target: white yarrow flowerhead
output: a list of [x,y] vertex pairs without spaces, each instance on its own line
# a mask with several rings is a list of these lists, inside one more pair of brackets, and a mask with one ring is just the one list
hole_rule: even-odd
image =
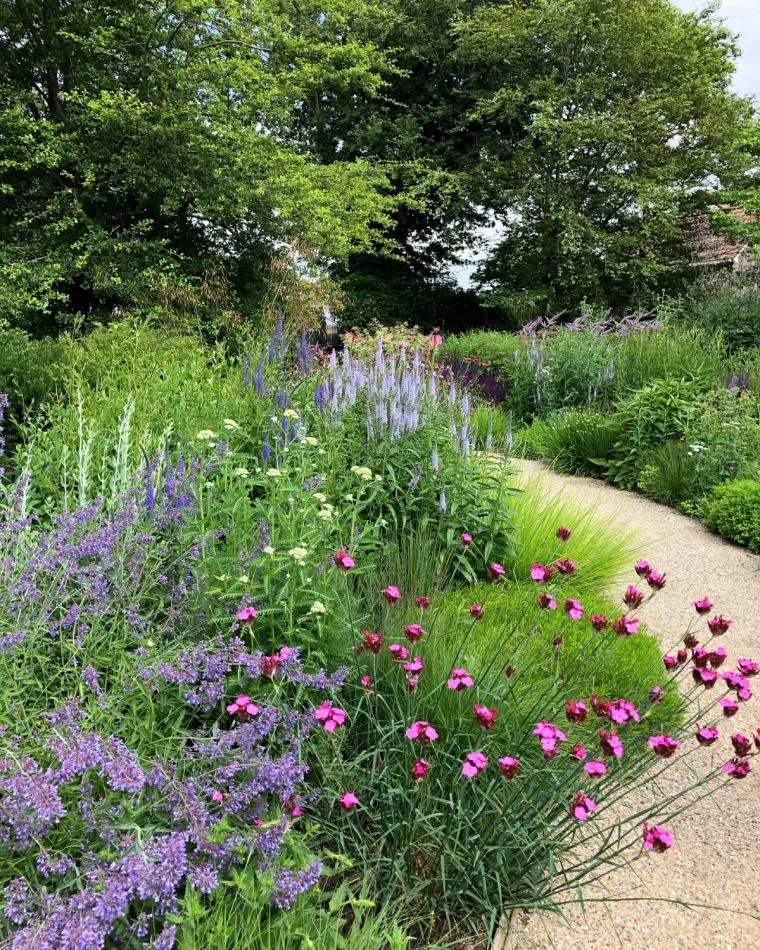
[[315,492],[313,497],[318,501],[324,504],[326,501],[326,495],[320,492]]
[[249,475],[249,470],[244,467],[239,467],[234,470],[235,475],[241,478],[247,478]]
[[235,431],[241,429],[238,423],[231,419],[224,419],[224,425],[227,430],[231,431]]
[[270,545],[267,545],[262,549],[265,554],[269,555],[273,555],[275,552],[275,548]]
[[316,601],[310,609],[310,613],[315,614],[325,614],[326,610],[325,606],[322,602]]
[[304,440],[305,443],[311,446],[317,446],[318,444],[318,440],[314,437],[306,437]]
[[290,419],[295,419],[299,418],[299,413],[295,409],[289,408],[283,412],[284,417]]
[[323,520],[327,521],[328,520],[332,520],[333,516],[332,512],[329,508],[324,508],[318,512],[318,517]]
[[211,430],[205,429],[198,432],[196,436],[196,440],[201,441],[206,441],[211,439],[216,438],[216,434]]
[[287,552],[292,557],[298,560],[301,560],[306,557],[308,552],[306,548],[300,547],[294,547]]
[[271,478],[277,478],[281,477],[281,473],[279,469],[273,468],[267,469],[267,476]]

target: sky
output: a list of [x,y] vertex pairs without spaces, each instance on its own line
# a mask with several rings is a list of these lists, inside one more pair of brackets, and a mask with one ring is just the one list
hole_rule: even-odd
[[[742,54],[738,62],[733,84],[736,91],[743,95],[755,96],[760,107],[760,0],[723,0],[718,15],[724,19],[729,29],[738,34]],[[471,287],[470,278],[475,269],[475,262],[452,267],[451,272],[461,286]],[[706,0],[672,0],[676,6],[685,11],[694,11],[706,7]],[[493,241],[498,237],[498,233],[492,230],[482,232],[488,241]],[[481,249],[473,255],[473,262],[487,255],[486,249]]]

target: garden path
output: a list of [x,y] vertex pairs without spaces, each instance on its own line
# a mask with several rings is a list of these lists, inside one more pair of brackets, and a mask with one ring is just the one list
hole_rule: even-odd
[[[760,915],[760,765],[753,760],[754,772],[745,780],[732,782],[713,796],[691,806],[670,824],[676,840],[670,853],[649,855],[607,878],[606,894],[623,900],[586,904],[585,912],[576,904],[568,906],[565,921],[555,915],[525,915],[517,921],[508,946],[524,950],[601,950],[624,947],[629,950],[731,950],[760,947],[760,920],[736,912]],[[569,492],[606,515],[615,513],[624,527],[639,529],[640,555],[668,574],[668,585],[637,613],[670,649],[694,615],[692,601],[707,595],[733,623],[723,642],[729,653],[728,669],[739,656],[760,660],[760,558],[709,533],[698,522],[633,493],[623,492],[593,479],[555,475],[538,462],[521,461],[522,478],[545,478],[553,489]],[[724,722],[719,743],[698,753],[705,767],[717,767],[729,758],[726,748],[728,734],[737,731],[751,736],[760,724],[758,680],[754,681],[755,698],[742,706],[738,715]],[[667,774],[674,790],[691,783],[685,766],[672,767]],[[690,908],[664,900],[717,905],[731,912]]]

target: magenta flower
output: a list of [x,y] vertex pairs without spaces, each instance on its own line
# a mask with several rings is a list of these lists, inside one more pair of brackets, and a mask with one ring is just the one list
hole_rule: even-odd
[[661,701],[664,697],[664,692],[660,686],[656,685],[651,690],[649,695],[651,703],[657,703]]
[[498,709],[490,709],[477,703],[473,706],[476,723],[487,731],[492,729],[498,716]]
[[611,710],[611,703],[607,700],[600,699],[596,694],[591,694],[590,701],[592,708],[596,716],[602,718],[609,718]]
[[718,705],[722,708],[723,716],[730,717],[737,713],[739,709],[739,705],[737,701],[727,697],[725,697],[719,701]]
[[302,816],[302,811],[297,803],[301,798],[300,794],[292,797],[289,795],[283,795],[282,800],[282,805],[285,812],[292,818],[296,818]]
[[760,668],[757,663],[750,659],[740,659],[737,660],[739,671],[744,677],[754,677],[760,670]]
[[635,609],[643,603],[645,595],[634,586],[632,585],[628,585],[623,596],[623,601],[629,609]]
[[637,575],[641,577],[645,577],[653,570],[652,566],[648,561],[641,559],[634,564],[634,569]]
[[723,665],[727,657],[727,653],[724,647],[720,646],[710,653],[709,658],[710,665],[715,669],[716,669]]
[[717,673],[707,668],[698,668],[696,667],[692,669],[692,675],[695,683],[703,685],[708,689],[712,688],[715,684],[719,677]]
[[755,735],[753,736],[753,740],[757,749],[760,750],[760,729],[759,727],[756,731]]
[[603,614],[598,615],[593,615],[589,617],[589,621],[594,629],[597,631],[601,631],[609,627],[610,623],[609,619]]
[[373,688],[370,676],[366,675],[361,678],[360,682],[364,689],[372,692]]
[[415,623],[405,626],[404,631],[405,635],[411,643],[416,643],[420,641],[423,636],[427,635],[427,631],[422,628],[420,624]]
[[405,663],[403,667],[406,672],[414,675],[419,674],[423,671],[424,665],[421,657],[415,656],[411,662]]
[[409,651],[405,646],[398,644],[389,645],[388,650],[396,662],[402,662],[407,660],[409,655]]
[[542,748],[547,758],[551,758],[557,755],[559,751],[558,746],[558,741],[566,741],[567,737],[555,724],[542,720],[533,731],[533,734],[539,736]]
[[728,690],[738,691],[749,688],[749,681],[734,671],[727,671],[719,675],[726,683]]
[[698,615],[702,616],[710,612],[715,605],[706,597],[700,600],[692,602]]
[[340,549],[334,556],[334,563],[341,569],[347,571],[354,567],[355,567],[355,560],[344,549]]
[[473,539],[471,535],[467,533],[462,533],[461,538],[462,542],[465,549],[471,545]]
[[737,756],[744,757],[750,754],[752,747],[752,740],[742,734],[738,733],[730,736],[731,741]]
[[382,650],[383,643],[383,635],[381,632],[373,633],[368,630],[363,630],[363,648],[376,655]]
[[719,615],[708,620],[708,626],[713,636],[723,635],[728,629],[733,621],[720,615]]
[[319,723],[321,722],[326,732],[331,733],[337,728],[345,724],[346,712],[342,708],[334,707],[331,702],[325,700],[315,712],[315,717]]
[[695,634],[691,633],[685,635],[683,639],[684,645],[688,648],[693,649],[699,645],[699,641]]
[[560,574],[564,576],[571,576],[577,568],[577,563],[567,558],[562,558],[555,561],[555,565]]
[[609,718],[617,724],[622,724],[626,722],[630,719],[636,722],[640,722],[640,717],[635,707],[634,703],[623,699],[618,700],[609,704]]
[[462,774],[466,777],[471,778],[476,776],[482,772],[488,765],[488,761],[485,755],[480,752],[476,751],[468,753],[462,766]]
[[571,752],[571,758],[581,761],[585,759],[587,755],[585,748],[582,744],[577,744],[572,747]]
[[584,609],[582,605],[578,600],[571,598],[566,598],[564,604],[566,613],[571,620],[579,620],[582,618]]
[[418,741],[420,745],[424,746],[438,739],[438,732],[426,721],[418,721],[406,730],[406,734],[407,738],[413,741]]
[[571,810],[573,817],[580,821],[585,821],[590,815],[596,811],[596,803],[582,792],[577,792],[574,798]]
[[677,660],[674,656],[670,655],[663,656],[663,661],[665,668],[668,672],[672,671],[677,668],[678,664]]
[[659,591],[663,589],[667,582],[667,577],[666,573],[660,573],[652,570],[646,577],[646,581],[648,585],[652,590]]
[[588,715],[588,710],[583,700],[576,702],[572,700],[567,700],[566,707],[566,717],[570,722],[577,723],[584,722]]
[[211,799],[216,803],[220,803],[229,797],[228,794],[216,789],[213,789],[211,795]]
[[345,792],[338,800],[338,802],[345,811],[349,811],[356,806],[360,804],[358,797],[352,792]]
[[472,617],[476,622],[482,619],[484,615],[484,606],[473,604],[469,606],[469,611]]
[[584,764],[583,768],[591,777],[600,777],[607,773],[607,767],[601,760],[590,760]]
[[613,623],[613,628],[618,636],[625,637],[638,633],[640,621],[636,618],[629,618],[625,615],[624,615]]
[[421,609],[428,609],[430,606],[430,599],[426,596],[420,595],[415,598],[415,602],[417,606]]
[[672,847],[674,841],[672,833],[660,825],[649,826],[647,822],[643,823],[643,836],[645,849],[651,851],[653,850],[659,853],[663,853]]
[[697,725],[696,739],[700,745],[712,745],[719,737],[719,732],[717,728],[700,727],[698,723]]
[[547,583],[550,579],[555,569],[553,566],[547,566],[537,563],[533,563],[531,570],[531,578],[535,581],[541,583]]
[[564,526],[560,526],[555,533],[557,538],[563,542],[568,540],[572,534],[572,530]]
[[695,648],[692,652],[692,660],[697,668],[705,668],[709,663],[711,652],[703,648]]
[[556,636],[555,636],[553,640],[553,646],[558,647],[562,646],[563,638],[561,633]]
[[673,738],[664,734],[662,735],[653,736],[648,739],[648,744],[655,752],[659,756],[665,758],[671,757],[680,746],[679,742]]
[[514,779],[517,775],[519,771],[519,759],[507,756],[499,759],[499,762],[502,774],[505,779],[510,780]]
[[679,666],[685,664],[688,658],[688,652],[684,649],[679,649],[676,655],[676,659]]
[[257,611],[252,607],[243,607],[237,611],[236,616],[239,622],[247,624],[252,623],[257,616]]
[[381,591],[389,605],[392,605],[402,599],[402,595],[397,587],[393,585],[390,585]]
[[536,596],[535,600],[541,609],[545,609],[556,610],[557,606],[555,598],[550,594],[546,592],[543,592]]
[[259,714],[259,708],[250,699],[246,694],[240,694],[235,701],[226,707],[229,714],[235,715],[241,718],[249,718]]
[[516,671],[515,667],[509,663],[505,670],[505,678],[510,679],[515,675]]
[[447,682],[448,688],[455,691],[461,691],[474,685],[474,680],[465,668],[451,669],[451,676]]
[[419,782],[423,780],[427,777],[431,764],[422,758],[417,758],[411,767],[410,772],[414,781]]
[[419,682],[419,677],[415,676],[407,678],[406,684],[407,690],[410,694],[415,692]]
[[609,757],[613,756],[620,760],[623,757],[624,751],[623,745],[617,734],[617,731],[613,729],[608,734],[604,729],[600,729],[599,732],[603,757]]
[[506,572],[502,565],[496,563],[492,563],[489,568],[489,575],[492,581],[496,581],[505,576]]
[[746,777],[751,772],[751,766],[749,760],[736,758],[733,760],[726,763],[721,767],[723,771],[734,778],[739,779]]

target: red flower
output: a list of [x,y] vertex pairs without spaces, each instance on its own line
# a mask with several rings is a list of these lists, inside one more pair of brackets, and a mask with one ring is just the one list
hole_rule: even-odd
[[596,803],[582,792],[576,792],[571,809],[571,813],[578,821],[585,821],[589,815],[596,811]]
[[664,692],[660,686],[656,685],[651,690],[649,695],[651,703],[656,703],[661,702],[664,697]]
[[728,697],[725,697],[719,701],[719,707],[720,705],[724,716],[729,717],[734,715],[738,712],[739,706],[738,702]]
[[577,744],[572,747],[571,752],[571,758],[581,761],[585,759],[587,754],[585,748],[582,744]]
[[710,658],[710,651],[703,648],[695,648],[692,653],[692,660],[697,668],[703,668],[708,665]]
[[404,664],[403,668],[407,673],[418,674],[422,672],[424,668],[424,665],[421,657],[417,656],[412,661]]
[[430,768],[430,764],[422,758],[417,758],[411,767],[410,771],[414,781],[417,782],[424,780],[427,776]]
[[533,563],[531,570],[531,578],[538,583],[548,583],[555,570],[555,566],[547,566],[537,563]]
[[366,675],[360,679],[361,684],[364,688],[364,689],[368,691],[372,691],[373,689],[370,676]]
[[370,652],[376,655],[379,653],[383,645],[383,635],[381,632],[373,633],[368,630],[363,630],[363,647]]
[[402,595],[397,587],[393,585],[390,585],[381,591],[389,605],[392,605],[402,599]]
[[580,602],[573,598],[566,598],[564,604],[566,613],[571,620],[580,620],[582,617],[584,608]]
[[710,665],[715,669],[719,668],[725,661],[728,656],[724,647],[720,646],[710,653],[709,658]]
[[752,677],[756,675],[760,669],[757,663],[750,659],[738,659],[737,663],[739,671],[744,677]]
[[547,592],[543,592],[535,597],[535,602],[543,609],[556,610],[557,606],[555,598]]
[[250,699],[246,694],[240,694],[234,702],[227,706],[227,712],[232,715],[236,715],[242,718],[249,718],[258,714],[259,709]]
[[658,825],[650,827],[647,822],[643,823],[643,830],[644,846],[646,850],[653,850],[662,854],[673,846],[674,841],[672,833],[663,827]]
[[736,758],[731,761],[726,763],[722,766],[722,770],[734,778],[739,779],[746,777],[751,772],[751,766],[749,760]]
[[618,636],[625,637],[638,633],[640,621],[636,618],[629,618],[625,615],[624,615],[613,623],[613,628]]
[[703,685],[707,689],[711,689],[715,684],[719,677],[717,673],[707,668],[695,668],[692,669],[692,675],[695,683]]
[[393,644],[388,646],[388,651],[396,662],[403,662],[407,660],[409,655],[409,650],[405,646],[398,644]]
[[479,751],[475,751],[467,754],[462,767],[462,774],[466,777],[471,778],[476,776],[482,772],[488,765],[488,761],[485,755]]
[[428,609],[430,606],[430,600],[427,596],[416,596],[415,602],[418,607],[422,609]]
[[646,582],[651,589],[658,591],[662,590],[666,583],[667,574],[663,573],[661,574],[655,571],[651,571],[646,578]]
[[404,632],[408,640],[412,643],[416,643],[420,641],[423,636],[427,635],[427,631],[422,628],[420,624],[415,623],[405,626]]
[[610,626],[610,622],[604,614],[589,616],[589,621],[594,629],[600,632]]
[[678,662],[676,658],[671,655],[663,655],[663,661],[665,668],[668,672],[672,671],[677,668]]
[[560,526],[555,533],[557,538],[563,542],[568,540],[572,534],[572,530],[564,526]]
[[511,679],[515,675],[516,671],[514,667],[511,664],[506,667],[505,671],[505,675],[507,679]]
[[334,556],[334,563],[340,568],[347,571],[355,566],[355,561],[344,549],[340,549]]
[[699,744],[704,745],[712,745],[719,737],[719,732],[717,728],[700,727],[697,722],[697,727],[696,738]]
[[354,807],[360,803],[358,797],[352,792],[345,792],[338,800],[338,802],[345,811],[349,811]]
[[487,731],[490,731],[493,727],[498,714],[498,709],[489,709],[486,707],[475,703],[474,708],[474,713],[476,722]]
[[629,584],[623,596],[623,602],[631,609],[635,609],[643,603],[645,595],[635,587]]
[[650,563],[643,559],[637,562],[634,566],[635,571],[638,576],[642,577],[646,577],[653,569]]
[[660,757],[668,758],[672,756],[679,747],[680,743],[672,737],[664,735],[651,736],[648,740],[648,744],[655,752]]
[[684,645],[688,648],[692,649],[698,646],[699,641],[695,634],[689,632],[683,639]]
[[752,747],[752,740],[741,734],[734,734],[730,736],[731,741],[737,756],[742,757],[749,755]]
[[619,759],[623,758],[624,750],[623,745],[617,734],[616,730],[612,730],[608,733],[603,729],[599,729],[600,739],[603,757],[608,757],[613,756]]
[[242,623],[252,623],[257,616],[257,611],[252,607],[244,607],[237,611],[236,618]]
[[723,635],[728,629],[732,622],[731,620],[720,615],[719,615],[708,620],[708,626],[713,636]]
[[495,581],[505,576],[506,572],[502,565],[496,563],[492,563],[489,568],[489,575],[491,580]]
[[476,604],[472,604],[469,608],[469,612],[475,621],[478,621],[482,619],[484,615],[484,607]]
[[567,558],[562,558],[555,561],[556,569],[564,576],[571,576],[575,571],[577,567],[577,563]]
[[503,757],[498,760],[500,765],[501,771],[505,779],[510,780],[514,779],[517,775],[519,771],[519,759],[506,756],[508,757]]
[[438,732],[426,721],[417,721],[410,726],[406,731],[407,738],[413,741],[416,740],[423,746],[438,739]]
[[692,602],[698,615],[702,616],[710,612],[714,605],[706,596],[700,600]]
[[577,702],[568,699],[566,706],[566,716],[569,722],[578,723],[585,721],[588,715],[588,711],[586,705],[582,700]]
[[406,687],[407,685],[407,690],[410,694],[414,692],[418,686],[419,680],[418,676],[407,677]]
[[471,544],[473,539],[471,535],[467,533],[463,533],[461,536],[464,548],[468,548]]

